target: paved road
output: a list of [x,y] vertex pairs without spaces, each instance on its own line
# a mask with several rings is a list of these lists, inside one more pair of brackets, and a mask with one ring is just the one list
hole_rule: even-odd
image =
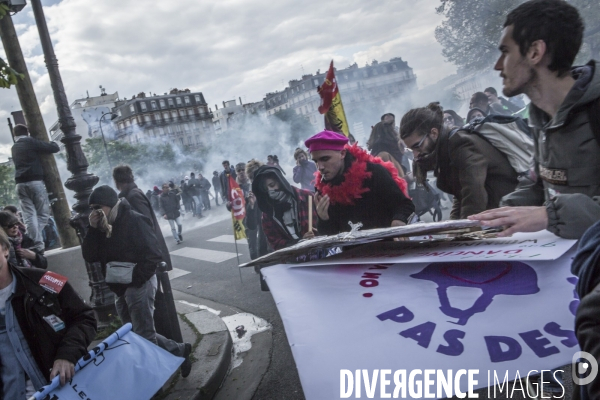
[[[297,371],[279,314],[270,293],[261,291],[258,276],[251,267],[239,270],[235,250],[235,245],[232,241],[233,237],[232,224],[225,209],[221,206],[212,208],[210,220],[221,220],[210,225],[190,230],[186,230],[196,221],[183,219],[183,243],[177,246],[168,229],[164,229],[164,234],[175,268],[190,273],[171,280],[173,289],[230,306],[255,315],[264,319],[272,325],[273,344],[270,365],[254,395],[255,399],[304,399]],[[247,244],[237,243],[241,262],[249,261]]]

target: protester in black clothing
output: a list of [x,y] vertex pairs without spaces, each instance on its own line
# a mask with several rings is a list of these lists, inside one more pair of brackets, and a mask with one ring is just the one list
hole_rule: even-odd
[[186,213],[191,212],[192,212],[193,208],[193,199],[191,195],[190,194],[189,186],[187,185],[187,181],[189,181],[189,177],[186,176],[180,183],[181,197],[182,202]]
[[219,206],[219,196],[220,196],[223,203],[227,202],[223,199],[222,192],[222,187],[221,182],[219,178],[219,173],[216,171],[213,172],[212,183],[213,189],[215,193],[215,201],[217,206]]
[[88,201],[92,211],[89,218],[90,227],[81,247],[84,259],[89,263],[100,262],[105,280],[110,277],[108,263],[129,263],[133,269],[128,284],[126,277],[121,277],[122,283],[108,283],[108,288],[118,296],[115,303],[118,314],[123,323],[132,322],[134,332],[175,355],[186,359],[181,368],[182,377],[186,377],[191,372],[191,362],[189,358],[192,349],[189,343],[178,343],[156,333],[153,317],[157,280],[155,275],[157,266],[163,259],[151,222],[148,218],[134,211],[126,198],[119,199],[116,192],[108,186],[104,185],[94,189]]
[[238,163],[236,166],[237,177],[236,181],[244,194],[246,210],[246,217],[243,222],[246,229],[245,231],[248,242],[250,257],[252,259],[258,258],[258,232],[254,223],[252,227],[249,227],[248,220],[253,217],[249,216],[254,213],[254,209],[257,208],[256,203],[256,199],[252,191],[252,187],[250,179],[246,175],[246,163]]
[[[269,252],[268,247],[268,242],[261,223],[262,212],[257,205],[249,208],[247,202],[246,215],[246,226],[250,229],[257,231],[257,256],[261,257],[265,255]],[[246,175],[250,181],[254,181],[255,172],[264,164],[254,158],[246,164]],[[252,196],[255,202],[255,196],[253,193]]]
[[17,124],[14,128],[15,142],[11,150],[13,162],[15,166],[15,174],[16,190],[20,201],[24,219],[29,234],[40,251],[44,251],[42,232],[47,223],[50,213],[50,208],[47,191],[43,181],[44,173],[40,158],[44,155],[59,152],[59,146],[54,142],[46,142],[30,137],[28,129],[25,125]]
[[[116,187],[119,192],[118,197],[127,199],[133,210],[145,216],[151,220],[154,232],[156,236],[163,260],[168,266],[168,270],[172,270],[172,264],[169,252],[155,213],[149,200],[144,199],[142,190],[135,184],[133,172],[129,165],[119,165],[113,169],[113,178]],[[159,204],[156,209],[159,210]]]
[[212,209],[211,208],[209,196],[209,191],[211,187],[212,186],[208,180],[208,179],[204,178],[202,174],[198,174],[198,180],[200,183],[200,190],[199,188],[201,200],[204,204],[204,208],[208,210]]
[[191,195],[194,202],[194,214],[198,219],[204,217],[202,213],[203,205],[202,201],[200,197],[201,184],[199,180],[195,178],[195,173],[191,171],[190,175],[190,179],[187,183],[189,190],[189,194]]
[[163,186],[163,192],[159,198],[159,201],[162,217],[168,221],[174,238],[177,244],[179,244],[183,241],[182,234],[182,223],[180,213],[180,196],[175,188],[171,188],[166,182]]

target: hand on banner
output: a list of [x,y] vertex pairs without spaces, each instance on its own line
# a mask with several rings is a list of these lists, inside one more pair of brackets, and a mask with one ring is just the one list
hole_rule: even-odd
[[50,377],[51,381],[55,376],[60,375],[60,381],[61,387],[69,380],[73,377],[75,373],[74,368],[74,364],[66,360],[62,359],[58,359],[54,362]]
[[[406,225],[403,221],[399,220],[393,220],[391,224],[391,227],[401,226],[405,226]],[[403,241],[408,239],[406,238],[395,238],[392,240],[397,241]]]
[[325,221],[329,219],[328,210],[330,204],[330,200],[328,195],[323,196],[318,193],[316,193],[314,197],[316,202],[316,210],[318,215],[320,219]]
[[485,211],[475,215],[469,216],[468,219],[480,221],[482,227],[502,227],[505,229],[496,236],[500,237],[508,237],[517,232],[537,232],[546,229],[548,224],[548,219],[546,207],[542,206],[524,206],[520,207],[504,207]]
[[318,229],[314,228],[313,229],[312,231],[308,231],[303,237],[303,239],[311,239],[315,238],[317,230]]

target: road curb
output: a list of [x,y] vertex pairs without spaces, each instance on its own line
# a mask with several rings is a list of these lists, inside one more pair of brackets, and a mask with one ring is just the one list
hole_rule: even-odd
[[213,398],[227,375],[229,369],[233,342],[226,325],[220,317],[209,311],[196,309],[190,312],[191,307],[178,304],[178,312],[183,311],[185,316],[203,336],[193,355],[195,361],[192,366],[192,371],[188,377],[179,379],[173,386],[164,400],[209,400]]

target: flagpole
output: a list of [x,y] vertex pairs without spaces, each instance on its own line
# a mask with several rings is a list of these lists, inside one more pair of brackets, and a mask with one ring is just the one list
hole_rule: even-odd
[[[241,274],[241,269],[239,268],[240,262],[239,257],[239,253],[237,243],[237,238],[235,230],[234,233],[234,239],[236,252],[238,267],[238,271],[240,280],[240,284],[243,285],[243,282]],[[231,210],[232,218],[234,218],[233,209]]]

